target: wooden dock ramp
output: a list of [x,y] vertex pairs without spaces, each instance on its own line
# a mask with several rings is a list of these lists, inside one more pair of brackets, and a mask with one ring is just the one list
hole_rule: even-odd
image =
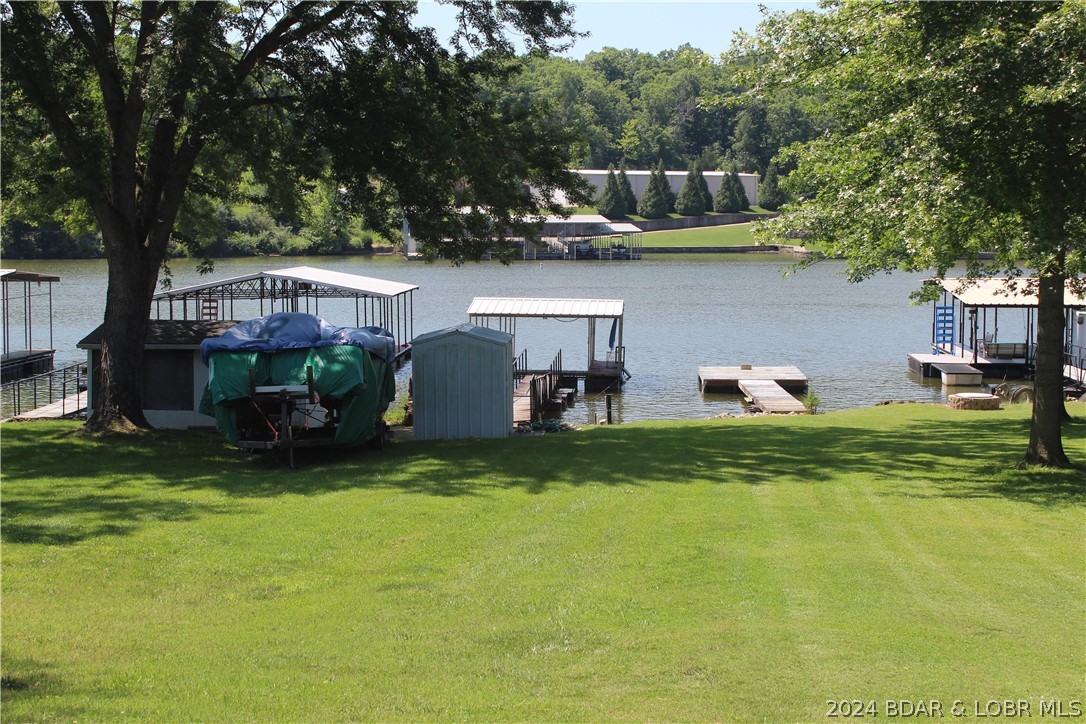
[[806,407],[777,383],[771,380],[741,380],[737,383],[741,391],[763,412],[775,414],[798,413],[806,412]]

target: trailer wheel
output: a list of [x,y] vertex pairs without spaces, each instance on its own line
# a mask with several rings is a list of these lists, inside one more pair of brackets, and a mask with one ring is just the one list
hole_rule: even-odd
[[1016,389],[1012,392],[1010,398],[1011,402],[1028,402],[1032,403],[1034,400],[1034,392],[1032,388],[1023,386]]

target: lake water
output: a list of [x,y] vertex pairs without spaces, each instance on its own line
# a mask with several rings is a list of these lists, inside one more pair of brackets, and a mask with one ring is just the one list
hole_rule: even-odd
[[[922,284],[923,275],[896,273],[849,285],[841,261],[824,261],[809,269],[786,275],[792,258],[768,254],[730,255],[651,255],[640,261],[602,262],[518,262],[508,267],[491,261],[457,267],[445,263],[427,264],[395,257],[255,258],[218,260],[213,275],[202,278],[188,259],[172,262],[175,286],[303,264],[416,284],[413,331],[416,335],[468,321],[466,311],[474,296],[562,297],[624,299],[626,367],[633,377],[613,399],[615,421],[697,418],[744,411],[739,397],[699,392],[696,369],[702,365],[796,365],[807,375],[824,411],[869,406],[884,400],[942,401],[946,396],[940,385],[908,373],[907,353],[927,351],[931,333],[931,307],[910,305],[908,295]],[[57,365],[86,359],[75,344],[102,321],[107,273],[104,261],[5,261],[3,266],[58,274],[62,281],[54,286],[54,341]],[[588,321],[518,320],[516,353],[527,347],[530,367],[546,367],[560,348],[568,368],[584,368],[587,355]],[[604,414],[603,397],[583,397],[563,418],[575,424]],[[354,325],[354,302],[323,300],[320,315],[338,325]],[[604,346],[609,325],[601,324],[599,346]],[[409,366],[399,376],[405,387]]]

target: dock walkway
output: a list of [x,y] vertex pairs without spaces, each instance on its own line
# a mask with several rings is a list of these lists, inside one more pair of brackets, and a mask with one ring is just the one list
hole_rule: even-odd
[[532,421],[532,414],[533,408],[531,395],[532,389],[532,381],[538,375],[529,375],[524,377],[514,390],[513,399],[513,422],[514,428],[523,424],[530,424]]
[[741,390],[752,402],[756,406],[765,413],[776,414],[799,413],[807,412],[804,404],[791,395],[776,382],[769,380],[739,380],[738,385]]
[[66,415],[78,412],[86,407],[86,398],[88,394],[84,391],[80,391],[56,401],[22,413],[11,419],[18,420],[47,419],[61,418]]
[[560,388],[551,384],[556,379],[553,373],[527,374],[518,384],[513,395],[513,428],[534,422],[547,410],[567,407],[573,404],[576,394],[576,388]]

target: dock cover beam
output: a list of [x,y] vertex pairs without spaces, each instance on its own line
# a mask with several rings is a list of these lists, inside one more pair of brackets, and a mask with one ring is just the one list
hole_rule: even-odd
[[[355,326],[379,326],[391,332],[399,340],[410,340],[413,336],[413,292],[420,287],[416,285],[304,266],[261,272],[167,290],[154,295],[158,319],[174,319],[175,302],[180,302],[180,319],[189,319],[189,302],[193,302],[192,314],[196,319],[205,318],[202,302],[213,301],[217,305],[229,306],[229,316],[235,319],[234,302],[240,300],[260,301],[259,316],[278,311],[319,314],[319,300],[323,298],[346,298],[355,300],[356,314]],[[269,301],[269,309],[265,312],[264,301]]]
[[[537,318],[570,321],[578,319],[589,319],[588,350],[589,365],[616,366],[618,374],[622,372],[624,351],[622,337],[624,300],[608,299],[480,297],[475,297],[467,312],[471,321],[489,327],[490,319],[496,319],[500,330],[515,335],[515,319],[520,318]],[[615,319],[608,347],[619,355],[618,359],[609,362],[595,360],[595,323],[597,319]]]

